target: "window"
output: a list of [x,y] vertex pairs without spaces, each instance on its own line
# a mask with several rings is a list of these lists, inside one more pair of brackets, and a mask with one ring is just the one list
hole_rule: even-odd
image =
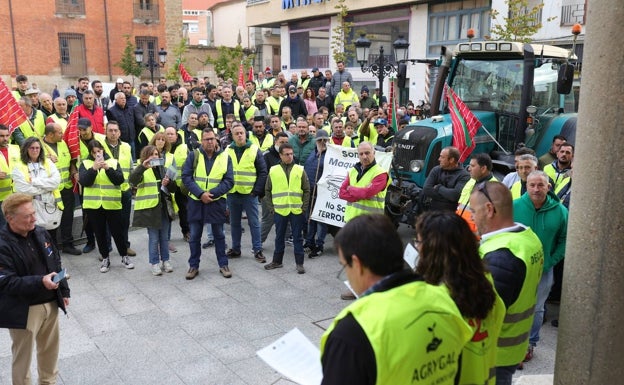
[[[365,32],[367,37],[372,43],[369,52],[368,64],[373,63],[379,59],[380,48],[384,47],[384,59],[390,62],[394,62],[394,54],[392,44],[401,36],[410,41],[409,32],[408,34],[410,13],[408,8],[403,8],[378,12],[357,14],[348,17],[348,21],[354,22],[349,40],[351,42],[359,38],[358,32]],[[349,58],[345,64],[349,67],[359,67],[356,61],[355,51],[353,57]]]
[[154,22],[159,20],[159,14],[158,5],[156,0],[135,0],[134,5],[134,17],[135,21],[143,22],[147,23]]
[[[159,60],[158,51],[159,51],[158,44],[158,37],[142,36],[137,36],[135,39],[135,45],[137,49],[140,48],[143,50],[143,64],[147,64],[151,58],[154,63],[158,64]],[[149,77],[150,75],[149,69],[145,67],[141,76],[142,77]],[[154,71],[154,76],[159,78],[160,74],[160,67],[155,66]]]
[[83,34],[65,33],[58,33],[60,58],[61,70],[62,76],[82,76],[88,73],[87,72],[85,42],[85,38]]
[[85,15],[85,9],[84,0],[55,0],[56,6],[56,13],[62,15],[69,15],[73,16],[78,15]]
[[560,25],[565,26],[571,26],[576,23],[585,24],[586,6],[586,0],[564,0],[561,6],[561,14]]
[[330,32],[329,23],[329,19],[321,19],[319,20],[291,23],[290,28],[290,43],[291,59],[290,68],[304,68],[308,69],[313,67],[326,68],[329,66],[329,38]]
[[191,33],[198,33],[199,31],[198,23],[188,23],[188,32]]
[[429,17],[428,56],[438,57],[442,46],[446,46],[453,49],[456,44],[468,41],[467,34],[468,29],[472,28],[475,33],[475,39],[483,39],[485,35],[489,32],[490,24],[490,8],[489,3],[482,1],[476,1],[475,8],[467,8],[461,9],[464,4],[460,2],[434,5],[430,7]]

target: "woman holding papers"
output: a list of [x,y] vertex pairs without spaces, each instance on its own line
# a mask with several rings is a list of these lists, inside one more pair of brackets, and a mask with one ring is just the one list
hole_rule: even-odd
[[160,276],[163,270],[171,273],[173,269],[169,259],[169,232],[173,211],[171,200],[171,193],[175,191],[177,185],[167,175],[167,170],[173,162],[163,158],[164,153],[160,151],[154,145],[147,145],[141,152],[137,167],[130,174],[129,181],[132,185],[137,187],[134,210],[133,227],[146,227],[148,232],[148,238],[149,262],[151,266],[151,271],[154,276]]

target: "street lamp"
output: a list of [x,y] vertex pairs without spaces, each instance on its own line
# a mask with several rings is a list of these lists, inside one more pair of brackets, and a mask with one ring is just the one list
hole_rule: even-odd
[[[380,46],[378,59],[374,63],[367,65],[371,41],[365,37],[365,34],[361,34],[359,38],[354,43],[356,50],[356,61],[360,64],[362,72],[369,72],[378,78],[379,86],[379,100],[381,104],[383,92],[383,82],[385,78],[393,73],[397,73],[398,69],[399,68],[385,59],[383,46]],[[408,52],[409,43],[401,36],[393,44],[396,64],[406,61]]]
[[135,60],[138,64],[146,67],[150,72],[151,79],[152,85],[154,82],[154,70],[157,68],[164,67],[166,62],[166,58],[167,52],[162,47],[158,53],[159,59],[158,63],[154,58],[153,51],[149,51],[148,59],[147,63],[143,64],[143,51],[140,47],[134,51],[135,56]]

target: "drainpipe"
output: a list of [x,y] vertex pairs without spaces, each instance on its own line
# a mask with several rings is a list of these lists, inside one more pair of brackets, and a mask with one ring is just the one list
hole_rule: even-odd
[[107,0],[104,0],[103,5],[104,3],[104,15],[105,27],[106,35],[107,53],[107,57],[108,71],[109,81],[113,82],[112,72],[111,61],[110,44],[110,40],[108,24],[107,5]]
[[9,0],[9,10],[10,16],[11,30],[13,46],[14,61],[15,71],[15,75],[19,74],[18,62],[17,55],[15,33],[13,17],[12,8],[12,0]]

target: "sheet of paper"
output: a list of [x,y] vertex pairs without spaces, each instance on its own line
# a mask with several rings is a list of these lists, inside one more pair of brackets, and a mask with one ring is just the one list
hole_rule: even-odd
[[419,254],[417,250],[413,247],[411,243],[408,243],[405,249],[404,254],[404,259],[413,270],[417,265],[419,258]]
[[257,355],[271,367],[289,379],[301,385],[319,385],[322,380],[322,370],[320,358],[320,351],[299,329],[295,328],[270,345],[258,351]]

